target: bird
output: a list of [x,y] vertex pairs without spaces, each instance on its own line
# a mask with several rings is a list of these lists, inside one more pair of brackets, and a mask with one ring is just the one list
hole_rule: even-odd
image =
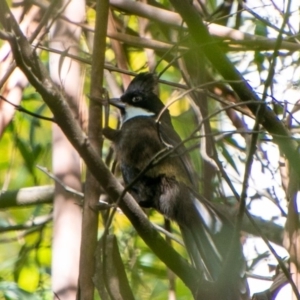
[[[232,222],[218,210],[207,200],[199,194],[199,183],[187,151],[181,139],[173,127],[171,117],[169,112],[155,92],[158,82],[156,74],[144,72],[138,74],[130,83],[123,95],[117,99],[110,99],[110,104],[118,108],[121,114],[121,125],[119,129],[114,129],[107,127],[103,129],[103,135],[112,142],[120,168],[125,186],[130,186],[129,191],[137,202],[143,208],[153,208],[169,219],[176,222],[180,229],[190,259],[195,268],[202,272],[207,280],[214,282],[220,279],[228,251],[231,237],[234,230]],[[241,248],[237,258],[240,274],[236,275],[237,280],[232,280],[235,287],[227,287],[223,299],[248,299],[248,289],[243,270],[243,255]],[[236,282],[242,280],[242,285]]]

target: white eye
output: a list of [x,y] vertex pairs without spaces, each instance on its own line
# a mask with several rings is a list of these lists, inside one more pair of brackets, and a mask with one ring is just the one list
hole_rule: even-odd
[[142,96],[135,96],[133,97],[132,98],[132,102],[138,102],[142,100],[143,99]]

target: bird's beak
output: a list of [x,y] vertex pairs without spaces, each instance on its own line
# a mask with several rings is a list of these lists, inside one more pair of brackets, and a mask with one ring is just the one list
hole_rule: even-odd
[[125,103],[124,103],[119,99],[121,98],[112,98],[110,99],[109,100],[109,104],[110,104],[120,109],[124,109],[125,107]]

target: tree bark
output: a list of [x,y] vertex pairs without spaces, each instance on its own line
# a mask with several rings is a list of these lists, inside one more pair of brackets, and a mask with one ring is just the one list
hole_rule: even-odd
[[[77,299],[84,300],[94,300],[94,289],[93,277],[95,273],[95,254],[97,241],[98,225],[98,217],[99,213],[97,209],[97,205],[99,201],[100,193],[100,186],[98,182],[88,169],[86,179],[85,194],[83,210],[82,237],[80,252],[80,263],[79,286],[79,291],[77,295]],[[103,70],[104,70],[106,34],[109,4],[108,0],[98,0],[96,10],[96,25],[93,44],[92,65],[91,78],[90,97],[88,134],[92,146],[96,152],[101,153],[102,149],[102,105],[101,100],[104,96],[103,85]]]

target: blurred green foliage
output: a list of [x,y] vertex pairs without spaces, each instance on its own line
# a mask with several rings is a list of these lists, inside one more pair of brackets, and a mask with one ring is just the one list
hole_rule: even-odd
[[[29,230],[15,231],[4,231],[0,236],[0,299],[41,299],[39,294],[43,294],[42,298],[47,299],[46,294],[50,297],[51,241],[51,224],[42,227],[34,226]],[[51,123],[33,117],[22,112],[16,111],[14,118],[5,131],[0,141],[1,154],[0,159],[0,182],[2,190],[12,190],[32,186],[48,184],[52,184],[51,180],[44,174],[36,168],[37,164],[50,168],[51,164]],[[51,211],[51,205],[38,205],[33,207],[15,208],[1,212],[1,228],[8,228],[15,225],[27,223],[39,216],[48,215]],[[23,95],[22,107],[39,115],[52,116],[40,97],[29,87],[24,90]]]

